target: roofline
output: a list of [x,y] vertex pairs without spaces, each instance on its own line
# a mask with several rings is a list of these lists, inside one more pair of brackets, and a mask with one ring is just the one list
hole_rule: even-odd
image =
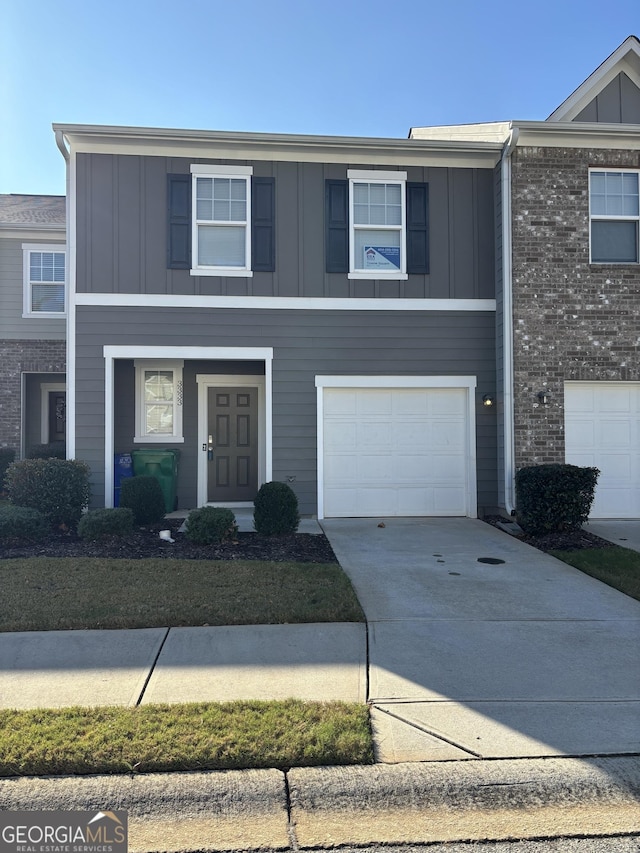
[[616,66],[624,62],[627,56],[632,52],[640,61],[640,39],[634,35],[630,35],[590,75],[551,113],[547,120],[553,122],[570,120],[576,117],[592,98],[596,96],[609,81],[608,76],[615,73]]
[[250,160],[272,160],[322,162],[423,165],[451,165],[462,164],[487,168],[496,164],[500,156],[501,144],[496,142],[474,141],[419,140],[403,138],[391,138],[326,136],[140,127],[56,124],[52,126],[57,135],[63,135],[72,151],[79,153],[119,153],[211,159]]

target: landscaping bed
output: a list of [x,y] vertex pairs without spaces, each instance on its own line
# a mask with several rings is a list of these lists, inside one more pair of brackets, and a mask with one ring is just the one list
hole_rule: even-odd
[[[109,537],[96,541],[82,541],[73,530],[52,532],[45,543],[11,542],[0,546],[0,558],[19,558],[43,556],[54,557],[101,557],[117,559],[139,559],[150,558],[196,560],[245,560],[284,561],[322,563],[337,563],[337,559],[326,537],[322,534],[308,534],[300,533],[272,536],[262,536],[256,533],[238,533],[233,542],[227,542],[217,545],[199,545],[189,541],[184,534],[177,532],[183,521],[176,519],[137,528],[133,533],[123,537]],[[174,543],[165,542],[159,538],[159,530],[170,530]]]

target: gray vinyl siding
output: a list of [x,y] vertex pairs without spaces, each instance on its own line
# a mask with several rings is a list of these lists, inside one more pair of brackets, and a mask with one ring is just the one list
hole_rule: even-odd
[[[48,241],[38,240],[29,241],[21,239],[4,238],[0,240],[0,339],[7,340],[64,340],[66,335],[66,319],[23,318],[23,295],[24,281],[22,244],[30,242],[42,244]],[[64,249],[64,243],[51,243],[52,247]]]
[[[240,161],[237,165],[252,165],[254,176],[275,178],[276,214],[276,272],[255,274],[251,277],[191,276],[190,271],[166,269],[167,244],[166,175],[173,173],[188,173],[192,162],[215,162],[170,158],[81,153],[78,157],[77,284],[78,292],[299,297],[446,298],[494,298],[493,176],[491,169],[408,167],[408,181],[428,182],[430,195],[430,275],[411,275],[407,281],[349,280],[346,274],[326,274],[324,252],[324,188],[326,179],[347,179],[347,168],[370,169],[368,164],[347,165],[290,162]],[[235,161],[215,161],[229,165]]]
[[573,120],[581,122],[619,123],[640,124],[640,90],[625,73],[621,72],[618,76],[607,85],[598,96],[591,101]]
[[[478,506],[495,507],[497,495],[495,414],[481,407],[482,394],[495,391],[495,320],[493,312],[447,312],[254,310],[124,309],[104,306],[99,308],[79,307],[76,370],[77,414],[77,457],[92,465],[93,505],[101,505],[104,491],[104,345],[132,346],[161,344],[166,347],[183,346],[273,347],[273,478],[280,481],[293,476],[302,514],[316,513],[317,430],[316,375],[348,374],[383,375],[477,375],[477,420]],[[184,364],[184,444],[174,445],[181,451],[178,490],[181,509],[196,506],[197,428],[197,373],[262,372],[262,364],[201,362]],[[115,452],[133,450],[133,367],[131,361],[118,364],[115,373]]]

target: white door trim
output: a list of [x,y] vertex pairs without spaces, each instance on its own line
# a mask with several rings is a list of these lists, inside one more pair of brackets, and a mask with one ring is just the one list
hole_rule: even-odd
[[272,476],[272,375],[273,347],[217,347],[105,345],[103,349],[105,366],[105,507],[113,507],[114,490],[114,362],[118,359],[147,359],[174,360],[257,361],[263,361],[265,368],[264,377],[253,377],[264,379],[264,453],[265,479],[270,480]]
[[[216,387],[240,387],[257,388],[258,395],[258,487],[271,478],[271,459],[267,465],[266,415],[265,375],[200,374],[196,374],[196,379],[198,386],[198,484],[197,488],[198,506],[208,505],[208,485],[207,452],[202,450],[207,446],[208,431],[207,427],[208,417],[208,389]],[[242,502],[230,503],[223,506],[239,507],[253,505]]]
[[460,388],[467,390],[467,508],[466,515],[473,518],[477,517],[477,475],[476,452],[475,397],[477,382],[476,376],[408,376],[316,375],[315,380],[317,391],[317,464],[318,498],[318,519],[324,518],[324,388]]

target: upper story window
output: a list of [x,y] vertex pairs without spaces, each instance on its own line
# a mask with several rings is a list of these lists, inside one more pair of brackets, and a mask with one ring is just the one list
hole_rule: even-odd
[[157,362],[135,360],[136,376],[136,427],[135,442],[183,442],[182,412],[183,408],[183,361]]
[[639,185],[640,172],[632,170],[607,171],[601,170],[590,170],[590,242],[592,263],[639,263],[640,196]]
[[389,172],[349,170],[349,278],[407,279],[406,244],[406,172]]
[[51,244],[23,244],[24,290],[23,317],[61,317],[65,315],[66,256],[66,252]]
[[229,167],[221,166],[193,165],[191,169],[192,177],[192,271],[198,275],[252,276],[251,258],[251,183],[252,167],[240,166]]

